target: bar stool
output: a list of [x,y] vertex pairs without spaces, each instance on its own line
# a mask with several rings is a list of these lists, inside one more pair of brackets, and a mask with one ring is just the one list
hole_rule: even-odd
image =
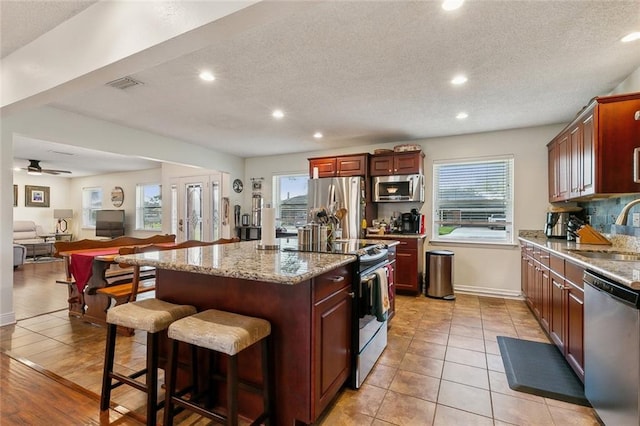
[[[171,340],[171,346],[166,374],[166,395],[164,411],[164,426],[173,425],[174,405],[185,408],[214,421],[229,425],[238,425],[238,387],[240,383],[244,389],[263,395],[264,412],[251,424],[256,425],[264,421],[269,425],[275,425],[274,402],[272,363],[270,352],[271,340],[271,324],[266,320],[213,309],[210,309],[174,322],[168,327],[168,336]],[[176,395],[176,378],[178,347],[180,342],[210,350],[212,356],[218,353],[227,355],[227,370],[226,381],[227,409],[226,416],[215,412],[211,409],[196,402],[195,398],[185,399],[183,389],[180,395]],[[263,385],[259,387],[238,379],[238,371],[237,354],[258,342],[262,342],[262,354],[261,358]],[[224,380],[224,377],[215,375],[210,371],[210,377],[217,380]],[[198,377],[191,377],[192,386],[196,386]],[[209,395],[213,391],[210,379]],[[211,397],[207,402],[211,405]]]
[[[164,400],[158,402],[157,396],[158,362],[158,342],[159,332],[168,328],[172,322],[196,313],[196,308],[189,305],[179,305],[152,298],[113,307],[107,311],[107,336],[100,407],[103,411],[109,409],[111,390],[126,384],[147,394],[147,404],[146,409],[147,425],[155,425],[158,410],[164,405]],[[146,367],[127,376],[114,371],[114,362],[117,330],[117,326],[146,331],[147,339]],[[144,375],[146,379],[145,383],[134,379]]]

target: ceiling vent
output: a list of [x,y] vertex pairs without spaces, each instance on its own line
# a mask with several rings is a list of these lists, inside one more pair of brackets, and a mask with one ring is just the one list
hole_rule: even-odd
[[130,77],[124,77],[112,81],[107,83],[106,85],[110,86],[117,89],[124,90],[130,87],[132,87],[138,85],[142,85],[143,83],[134,79]]

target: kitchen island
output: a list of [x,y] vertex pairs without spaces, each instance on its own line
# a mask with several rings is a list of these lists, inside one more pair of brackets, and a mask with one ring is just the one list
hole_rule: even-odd
[[[118,257],[117,261],[157,268],[156,297],[174,303],[194,305],[200,311],[213,308],[266,319],[271,322],[274,347],[277,425],[308,424],[315,422],[343,385],[351,373],[351,338],[352,282],[357,266],[356,255],[257,249],[258,241],[248,241],[239,243],[154,252]],[[242,379],[261,383],[258,348],[248,348],[239,355],[239,369]],[[242,392],[239,396],[240,413],[252,419],[261,412],[261,396]]]

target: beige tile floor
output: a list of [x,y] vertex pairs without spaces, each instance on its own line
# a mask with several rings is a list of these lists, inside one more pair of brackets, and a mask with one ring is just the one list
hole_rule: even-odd
[[[344,389],[319,423],[323,425],[501,425],[599,425],[592,409],[509,390],[495,336],[503,335],[548,342],[546,336],[524,303],[519,301],[459,294],[454,302],[417,297],[397,296],[397,315],[392,321],[388,347],[360,390]],[[99,395],[102,370],[105,330],[67,316],[66,310],[56,312],[19,321],[17,325],[0,328],[0,349],[14,357],[27,359]],[[116,363],[123,370],[139,369],[144,363],[145,349],[145,333],[139,333],[132,337],[119,339]],[[143,413],[144,397],[137,391],[122,387],[114,391],[114,400],[125,407]],[[201,424],[190,417],[181,424]]]

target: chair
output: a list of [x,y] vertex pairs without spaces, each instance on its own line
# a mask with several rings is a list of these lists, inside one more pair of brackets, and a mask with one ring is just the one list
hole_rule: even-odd
[[[250,424],[255,425],[262,424],[275,425],[271,349],[271,324],[266,320],[213,309],[210,309],[174,322],[167,328],[171,344],[168,360],[168,369],[166,373],[166,387],[163,425],[173,426],[174,406],[185,408],[214,421],[231,425],[238,425],[238,389],[241,384],[243,389],[263,394],[263,412]],[[197,389],[198,375],[192,370],[191,387],[176,393],[176,378],[179,346],[180,342],[189,344],[192,350],[196,347],[208,349],[211,357],[215,354],[223,354],[227,356],[226,392],[227,402],[226,415],[219,414],[209,407],[212,403],[210,395],[214,388],[213,380],[224,380],[224,377],[216,375],[209,371],[209,397],[205,400],[207,405],[197,402],[197,392],[191,392],[189,399],[184,394],[191,389]],[[238,380],[238,357],[239,352],[259,342],[262,346],[262,386],[258,387],[251,383]],[[211,368],[215,362],[209,362]]]
[[26,259],[26,247],[22,245],[13,243],[13,266],[14,270],[18,268],[19,266],[23,265]]
[[[107,332],[100,407],[103,411],[109,408],[112,390],[124,384],[131,386],[147,394],[146,414],[147,418],[146,425],[156,425],[157,411],[164,405],[164,401],[157,401],[158,362],[158,337],[160,332],[167,329],[173,322],[196,313],[196,308],[189,305],[177,305],[153,298],[139,301],[134,301],[139,291],[140,271],[140,265],[133,265],[133,279],[131,283],[131,290],[130,302],[110,308],[106,312]],[[114,362],[117,330],[118,326],[130,329],[147,331],[147,355],[145,368],[127,376],[114,371]],[[123,248],[119,250],[120,254],[129,250],[134,253],[138,253],[217,244],[217,242],[188,241],[183,243],[171,246],[162,246],[150,245],[138,247]],[[135,379],[144,375],[146,379],[143,383]],[[195,357],[195,350],[191,356]]]

